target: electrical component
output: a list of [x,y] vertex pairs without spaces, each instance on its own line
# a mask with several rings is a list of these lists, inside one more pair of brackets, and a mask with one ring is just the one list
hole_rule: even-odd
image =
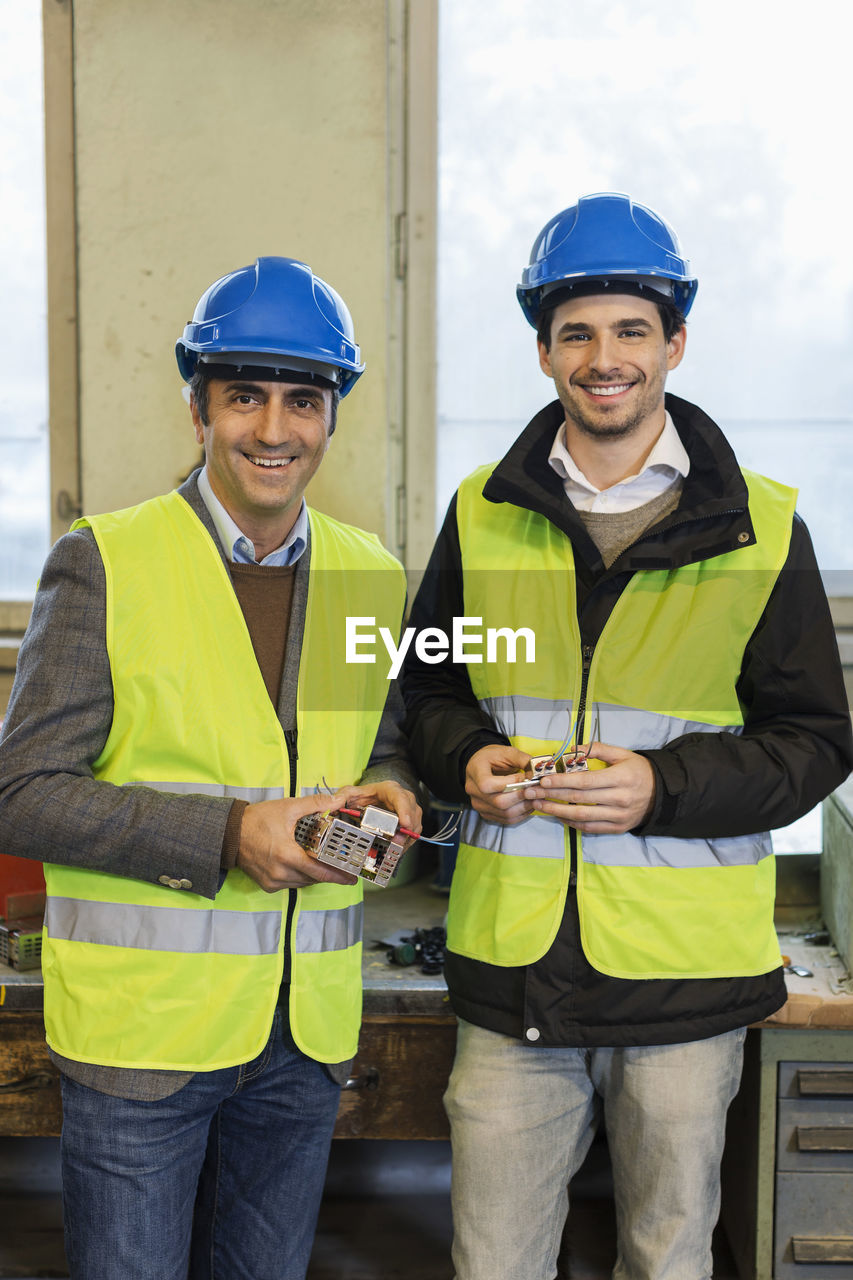
[[505,792],[521,790],[536,784],[537,780],[545,775],[562,774],[570,772],[587,770],[588,766],[585,755],[577,754],[570,757],[558,757],[551,754],[532,757],[526,771],[529,775],[522,782],[511,783],[504,787]]
[[[521,790],[536,784],[537,780],[546,775],[561,774],[589,770],[588,758],[589,745],[585,752],[577,743],[577,720],[573,724],[567,707],[570,722],[568,732],[563,742],[556,752],[545,755],[531,757],[530,762],[525,771],[527,775],[523,781],[508,784],[503,788],[504,792],[511,792]],[[593,723],[590,744],[597,739],[599,731],[598,713],[596,708]]]
[[0,961],[19,971],[38,968],[41,962],[42,940],[42,918],[38,916],[12,920],[0,920]]
[[451,844],[460,818],[452,814],[435,835],[427,836],[401,826],[395,813],[374,804],[363,808],[343,808],[324,814],[307,815],[297,821],[294,830],[295,841],[321,861],[366,879],[380,887],[385,887],[393,875],[402,854],[416,841],[437,845]]
[[368,806],[364,809],[344,808],[325,814],[306,815],[296,823],[294,834],[297,842],[324,863],[359,876],[381,887],[386,886],[394,873],[400,858],[407,848],[419,838],[417,833],[401,827],[395,814],[376,806]]

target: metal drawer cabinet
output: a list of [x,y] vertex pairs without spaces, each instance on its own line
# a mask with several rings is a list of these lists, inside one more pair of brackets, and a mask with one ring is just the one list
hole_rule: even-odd
[[853,1071],[853,1028],[774,1027],[766,1025],[748,1031],[741,1089],[730,1110],[722,1179],[723,1219],[741,1280],[852,1280],[853,1259],[831,1262],[820,1259],[843,1254],[847,1241],[853,1240],[853,1155],[842,1148],[853,1125],[853,1090],[844,1095]]
[[779,1063],[777,1119],[774,1251],[774,1279],[782,1280],[819,1280],[823,1277],[853,1280],[853,1064],[841,1062],[797,1061]]

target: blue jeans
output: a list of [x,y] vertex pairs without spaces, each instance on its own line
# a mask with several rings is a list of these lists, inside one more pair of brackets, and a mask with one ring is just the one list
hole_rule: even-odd
[[156,1102],[117,1099],[63,1077],[62,1161],[66,1251],[73,1280],[301,1280],[307,1271],[340,1091],[323,1068],[297,1050],[277,1011],[269,1043],[258,1058],[243,1066],[199,1073],[177,1093]]
[[585,1158],[603,1108],[613,1170],[618,1246],[614,1280],[711,1280],[711,1235],[720,1210],[719,1169],[724,1140],[726,1111],[740,1083],[744,1030],[685,1044],[617,1049],[537,1048],[460,1021],[456,1059],[444,1103],[451,1123],[453,1156],[452,1191],[455,1235],[453,1251],[457,1280],[553,1280],[568,1205],[567,1186]]

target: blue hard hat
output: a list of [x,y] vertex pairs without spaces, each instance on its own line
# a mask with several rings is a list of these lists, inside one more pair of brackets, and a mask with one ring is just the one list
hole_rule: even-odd
[[351,316],[341,297],[303,262],[285,257],[260,257],[254,264],[225,274],[205,291],[175,348],[180,375],[189,383],[200,361],[220,365],[255,366],[320,376],[335,385],[343,398],[364,370],[359,346],[355,342]]
[[656,212],[621,193],[590,193],[551,219],[537,236],[516,294],[527,320],[535,329],[546,297],[555,291],[570,297],[572,288],[589,294],[593,282],[601,282],[602,290],[620,285],[630,292],[641,292],[653,300],[669,298],[685,316],[690,310],[698,284],[673,229]]

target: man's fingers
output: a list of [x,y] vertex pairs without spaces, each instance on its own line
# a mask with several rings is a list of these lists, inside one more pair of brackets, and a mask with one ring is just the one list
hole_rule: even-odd
[[318,792],[292,799],[288,799],[281,802],[288,805],[289,812],[299,817],[310,814],[333,811],[343,806],[345,802],[345,792],[338,792],[333,795],[322,792]]
[[[544,800],[567,805],[573,805],[597,803],[612,803],[617,802],[616,794],[604,795],[605,791],[614,792],[612,787],[576,785],[573,781],[570,785],[563,778],[560,786],[540,784],[527,788],[521,793],[529,800],[533,800],[539,808],[539,802]],[[591,799],[594,793],[596,800]]]
[[582,752],[592,759],[598,759],[608,765],[615,765],[635,754],[628,749],[612,744],[596,741],[581,749]]
[[618,763],[608,767],[576,771],[571,773],[546,775],[524,791],[525,795],[534,795],[534,789],[537,797],[560,799],[568,803],[583,803],[585,797],[594,792],[602,801],[616,798],[616,793],[624,791],[626,795],[632,786],[632,775],[627,774]]
[[485,769],[481,769],[469,774],[469,784],[474,787],[483,795],[499,795],[505,791],[508,785],[520,782],[526,777],[522,769],[511,773],[497,774]]
[[311,857],[311,861],[313,865],[311,877],[307,879],[306,883],[323,882],[352,885],[357,883],[358,877],[342,871]]
[[534,805],[535,812],[558,818],[573,828],[589,834],[622,834],[633,829],[638,821],[633,811],[610,805],[565,803],[563,804],[551,801],[537,801]]
[[534,806],[527,801],[515,799],[505,808],[498,808],[496,804],[474,799],[473,806],[480,816],[499,825],[512,825],[533,813]]
[[369,805],[374,805],[391,810],[396,814],[400,825],[420,833],[422,822],[422,812],[413,793],[398,783],[388,782],[362,786],[356,785],[344,787],[335,793],[335,799],[339,802],[329,808],[352,806],[362,809]]
[[268,868],[269,882],[269,891],[287,888],[308,887],[315,883],[326,882],[350,885],[356,883],[357,877],[322,862],[309,852],[299,849],[303,857],[299,858],[294,855],[282,853],[276,858],[272,868]]
[[509,782],[522,780],[523,772],[529,762],[529,756],[518,749],[507,745],[496,744],[482,748],[473,755],[468,762],[466,770],[466,791],[474,798],[498,795]]

